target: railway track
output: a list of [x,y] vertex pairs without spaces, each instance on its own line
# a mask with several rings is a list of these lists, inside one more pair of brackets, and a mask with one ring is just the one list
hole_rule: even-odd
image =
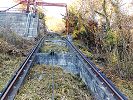
[[[87,71],[91,70],[92,70],[92,71],[95,75],[100,81],[101,83],[105,88],[107,90],[111,93],[109,94],[112,95],[112,96],[109,96],[113,99],[108,98],[110,100],[114,99],[112,100],[116,99],[117,100],[127,100],[127,99],[114,85],[100,70],[86,57],[83,53],[74,46],[71,42],[64,38],[71,47],[73,50],[74,48],[74,52],[75,50],[81,58],[86,62],[88,66],[87,67],[89,68],[85,68],[89,70]],[[111,97],[113,96],[113,98]]]
[[[100,71],[90,60],[85,57],[83,53],[76,48],[72,43],[65,38],[63,38],[58,35],[57,35],[61,40],[65,41],[66,44],[69,49],[69,53],[70,51],[78,60],[79,65],[78,72],[80,76],[87,86],[92,93],[94,97],[98,100],[127,100],[127,99],[113,84],[110,80],[108,80],[104,74],[100,72]],[[45,39],[52,35],[52,37],[57,36],[54,34],[54,35],[49,33],[47,37],[42,37],[37,44],[32,50],[30,54],[27,57],[20,67],[15,73],[14,75],[0,96],[1,100],[13,100],[24,80],[31,68],[35,61],[35,57],[36,55],[39,51],[41,47],[44,43]],[[53,100],[55,98],[51,99]],[[54,85],[53,86],[54,88]]]
[[41,38],[37,44],[32,50],[25,60],[21,65],[19,69],[16,71],[14,75],[5,88],[1,94],[0,97],[1,100],[13,100],[16,94],[24,80],[24,79],[28,73],[30,68],[32,65],[34,61],[35,55],[38,51],[41,46],[41,45],[43,41],[44,37],[42,38]]

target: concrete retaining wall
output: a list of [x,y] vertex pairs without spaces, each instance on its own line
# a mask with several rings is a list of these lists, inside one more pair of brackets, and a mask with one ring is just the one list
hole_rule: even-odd
[[36,17],[33,17],[34,15],[30,13],[31,14],[25,13],[11,13],[7,12],[9,13],[4,12],[0,12],[0,26],[7,28],[9,28],[14,32],[22,36],[23,37],[36,37],[37,35],[37,31],[38,23],[39,21],[38,22],[38,17],[36,14]]

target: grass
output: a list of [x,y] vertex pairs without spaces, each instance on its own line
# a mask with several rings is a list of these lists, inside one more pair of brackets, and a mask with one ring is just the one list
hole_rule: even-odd
[[128,81],[122,80],[118,78],[114,83],[116,84],[116,85],[120,90],[121,91],[127,96],[129,100],[133,100],[133,81]]
[[[17,34],[13,33],[12,32],[7,30],[4,28],[2,28],[1,31],[2,31],[0,34],[0,93],[2,90],[6,85],[13,75],[15,71],[19,68],[19,65],[24,58],[23,55],[26,55],[28,51],[32,48],[34,42],[32,42],[29,40],[22,39],[21,37],[17,36]],[[4,31],[6,32],[3,33],[3,30]]]
[[47,41],[41,49],[41,52],[46,53],[51,53],[49,52],[54,51],[58,53],[67,52],[68,52],[68,48],[65,46],[60,45],[50,42],[47,43]]
[[[98,64],[100,63],[95,63],[97,66],[102,72],[106,74],[107,78],[109,78],[121,92],[126,95],[129,100],[133,100],[133,81],[126,80],[122,80],[121,78],[116,75],[117,74],[112,71],[114,70],[110,68],[109,70],[106,66],[102,66]],[[91,54],[87,52],[87,48],[84,47],[84,45],[79,44],[79,41],[75,40],[74,43],[87,57],[93,57],[93,54]],[[94,60],[93,62],[95,62]]]
[[78,48],[79,48],[82,53],[87,57],[88,57],[92,58],[93,56],[93,54],[87,50],[87,49],[82,42],[78,41],[79,40],[74,40],[74,45]]
[[[30,73],[27,78],[24,84],[20,90],[18,94],[15,99],[16,100],[52,100],[52,67],[44,65],[36,65],[31,69]],[[54,90],[54,94],[55,100],[92,100],[92,97],[88,91],[85,85],[82,81],[78,76],[63,72],[63,70],[62,69],[58,67],[54,67],[54,86],[55,86]]]
[[126,80],[120,79],[121,78],[116,75],[114,75],[116,74],[111,71],[112,70],[108,71],[105,70],[103,71],[106,75],[115,85],[124,95],[126,95],[129,100],[133,100],[133,81]]
[[10,79],[15,71],[16,71],[17,68],[18,70],[19,65],[23,58],[19,57],[12,57],[6,54],[2,53],[0,53],[0,91],[3,89]]

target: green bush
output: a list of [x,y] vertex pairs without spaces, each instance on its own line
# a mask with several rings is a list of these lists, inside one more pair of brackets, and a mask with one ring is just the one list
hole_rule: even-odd
[[107,44],[108,45],[112,45],[117,43],[118,37],[116,32],[114,31],[110,31],[112,30],[108,31],[106,38],[105,36],[105,40]]

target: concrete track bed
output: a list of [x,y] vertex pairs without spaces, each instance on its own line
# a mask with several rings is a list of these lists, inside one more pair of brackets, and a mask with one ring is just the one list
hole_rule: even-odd
[[[54,100],[92,100],[92,96],[91,95],[87,89],[86,86],[82,80],[76,75],[75,75],[68,73],[64,72],[60,67],[56,66],[52,67],[53,66],[43,65],[35,65],[31,70],[24,84],[20,90],[18,94],[15,99],[16,100],[52,100],[52,96],[53,92],[52,84],[53,80],[52,79],[54,79]],[[53,74],[53,78],[52,77]]]

